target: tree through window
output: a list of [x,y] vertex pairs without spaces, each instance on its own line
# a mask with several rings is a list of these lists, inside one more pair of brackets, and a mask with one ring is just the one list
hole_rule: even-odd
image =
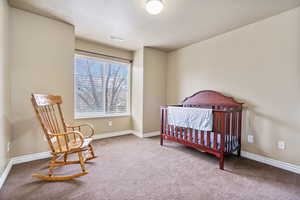
[[75,118],[82,118],[108,116],[127,114],[129,113],[129,64],[116,62],[102,59],[78,55],[76,55],[75,58]]

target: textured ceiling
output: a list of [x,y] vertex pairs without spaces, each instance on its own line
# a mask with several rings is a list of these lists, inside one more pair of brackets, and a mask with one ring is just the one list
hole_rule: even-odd
[[[144,10],[146,0],[9,0],[10,5],[14,7],[66,22],[75,25],[76,36],[82,38],[102,43],[127,49],[134,50],[143,45],[158,48],[165,50],[172,50],[186,46],[192,43],[198,42],[234,29],[280,13],[287,10],[300,6],[300,0],[163,0],[165,6],[163,11],[158,15],[150,15]],[[110,36],[120,37],[126,40],[122,42],[110,40]]]

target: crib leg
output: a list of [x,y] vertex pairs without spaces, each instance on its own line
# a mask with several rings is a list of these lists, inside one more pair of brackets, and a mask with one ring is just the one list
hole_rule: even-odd
[[222,154],[219,159],[219,168],[222,170],[224,170],[224,155]]
[[237,151],[237,157],[240,157],[241,155],[241,148],[239,147]]
[[163,146],[163,137],[161,133],[160,138],[160,145]]

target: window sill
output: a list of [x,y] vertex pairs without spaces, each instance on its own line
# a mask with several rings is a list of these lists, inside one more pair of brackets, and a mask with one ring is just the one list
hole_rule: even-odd
[[75,119],[85,119],[100,118],[104,118],[119,117],[126,117],[132,115],[129,113],[124,113],[108,114],[101,114],[91,113],[88,113],[84,114],[75,114]]

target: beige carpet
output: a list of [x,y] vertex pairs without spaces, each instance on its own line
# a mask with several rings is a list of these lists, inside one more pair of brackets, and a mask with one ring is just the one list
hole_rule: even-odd
[[[232,156],[225,159],[225,171],[218,170],[218,160],[212,156],[172,142],[166,142],[164,147],[160,147],[158,137],[146,139],[141,139],[134,136],[123,136],[103,140],[99,140],[94,143],[96,153],[99,157],[87,165],[90,174],[75,180],[67,182],[44,182],[31,178],[32,173],[41,172],[47,172],[47,159],[22,164],[14,166],[6,182],[0,192],[0,200],[6,200],[11,199],[15,200],[20,199],[24,200],[37,199],[46,200],[71,199],[86,200],[97,199],[126,200],[132,199],[145,200],[149,199],[180,200],[188,199],[203,200],[272,200],[300,200],[300,176],[289,172],[272,167],[249,160]],[[80,167],[75,165],[67,168],[58,169],[56,173],[74,172]]]

